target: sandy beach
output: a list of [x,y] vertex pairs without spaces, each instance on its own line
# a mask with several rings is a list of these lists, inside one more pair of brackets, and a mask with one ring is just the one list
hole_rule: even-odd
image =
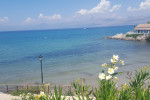
[[14,99],[21,100],[21,98],[17,96],[13,96],[9,94],[7,94],[0,92],[0,100],[13,100]]
[[[0,100],[20,100],[22,99],[18,96],[13,96],[9,94],[7,94],[0,92]],[[71,96],[66,96],[66,99],[64,100],[73,100]],[[74,96],[75,99],[78,100],[78,99],[79,98]],[[62,98],[64,97],[63,95]]]

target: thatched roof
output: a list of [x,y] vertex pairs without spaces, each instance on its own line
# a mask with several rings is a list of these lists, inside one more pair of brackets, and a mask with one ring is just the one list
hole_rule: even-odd
[[150,30],[150,24],[140,24],[136,26],[134,30]]

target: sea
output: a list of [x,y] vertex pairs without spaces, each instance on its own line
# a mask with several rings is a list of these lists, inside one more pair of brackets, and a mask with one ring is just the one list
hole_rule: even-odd
[[39,55],[43,55],[42,63],[43,73],[43,77],[44,83],[47,83],[63,85],[67,85],[73,82],[79,78],[85,80],[87,84],[93,84],[97,83],[98,75],[102,70],[101,64],[106,63],[110,63],[110,58],[111,60],[112,55],[119,55],[120,59],[125,61],[125,66],[117,65],[119,67],[118,71],[125,73],[118,76],[120,82],[124,83],[126,79],[126,73],[132,71],[137,70],[142,67],[150,64],[150,43],[148,42],[131,41],[108,39],[104,39],[103,37],[111,36],[117,34],[121,33],[125,33],[134,29],[135,26],[129,25],[127,26],[115,26],[107,27],[85,28],[61,29],[41,30],[19,31],[12,31],[0,32],[0,84],[41,84],[41,65],[39,59]]

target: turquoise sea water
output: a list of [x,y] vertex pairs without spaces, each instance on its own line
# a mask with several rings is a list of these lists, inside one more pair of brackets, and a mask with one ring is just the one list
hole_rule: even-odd
[[[41,83],[40,63],[38,57],[40,54],[43,55],[43,63],[44,81],[45,83],[68,84],[72,81],[77,79],[79,77],[85,79],[92,84],[97,77],[99,72],[101,71],[101,64],[105,62],[109,62],[112,55],[117,53],[121,59],[125,60],[125,66],[118,69],[123,72],[134,70],[141,67],[141,66],[150,65],[150,43],[129,41],[120,40],[104,39],[102,37],[114,35],[120,33],[125,33],[129,31],[133,30],[134,26],[116,26],[114,27],[93,28],[81,29],[69,29],[49,30],[23,31],[0,32],[0,84],[4,83],[10,84],[14,84],[19,83],[17,84],[34,83]],[[122,79],[125,76],[123,75],[119,77]]]

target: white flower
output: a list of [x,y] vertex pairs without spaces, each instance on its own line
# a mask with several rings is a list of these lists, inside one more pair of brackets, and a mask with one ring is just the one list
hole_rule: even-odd
[[99,78],[102,79],[100,80],[105,79],[105,74],[103,73],[99,73]]
[[117,81],[119,79],[116,77],[114,77],[115,81]]
[[113,69],[116,70],[119,68],[116,66],[114,66]]
[[124,65],[124,61],[122,60],[120,60],[120,62],[123,66]]
[[106,80],[109,80],[113,77],[109,75],[107,77],[106,75]]
[[113,55],[113,59],[118,60],[119,58],[119,56],[117,55]]
[[111,63],[113,63],[113,64],[117,62],[115,61],[117,60],[111,59]]
[[45,95],[43,91],[40,91],[40,97]]
[[34,93],[35,100],[38,100],[39,99],[39,95],[35,94]]
[[109,74],[113,74],[114,73],[114,69],[112,68],[108,68],[108,72]]
[[107,67],[107,64],[105,63],[100,66],[104,67]]
[[31,95],[31,93],[28,93],[28,95]]

